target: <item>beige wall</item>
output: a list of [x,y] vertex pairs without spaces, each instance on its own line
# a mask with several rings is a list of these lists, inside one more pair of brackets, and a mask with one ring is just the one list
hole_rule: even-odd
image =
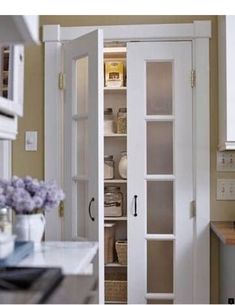
[[[216,202],[216,180],[217,176],[216,169],[216,152],[218,140],[218,85],[217,44],[217,16],[41,16],[40,21],[41,25],[46,24],[59,24],[63,26],[101,25],[124,24],[143,24],[166,23],[186,23],[195,20],[211,20],[212,24],[212,38],[210,41],[210,128],[211,136],[210,140],[211,158],[211,220],[227,220],[234,219],[235,215],[235,206],[234,202]],[[43,102],[43,45],[39,46],[32,46],[26,48],[25,60],[26,64],[25,69],[25,107],[24,118],[19,120],[19,134],[17,139],[13,145],[13,173],[19,175],[24,175],[28,174],[42,179],[44,174],[43,165],[44,158],[43,143],[44,136],[43,131],[44,117],[43,113],[44,109]],[[213,265],[212,272],[212,301],[217,303],[218,291],[218,245],[216,239],[212,238],[211,242],[212,248],[212,261]],[[24,152],[24,134],[26,130],[38,130],[39,148],[37,152]]]
[[[232,202],[216,202],[216,180],[217,176],[216,169],[216,151],[218,140],[218,105],[217,48],[217,16],[41,16],[40,21],[41,25],[46,24],[59,24],[63,26],[102,25],[120,24],[175,23],[186,23],[195,20],[211,20],[212,24],[212,38],[210,42],[210,80],[211,88],[210,92],[211,96],[210,104],[211,114],[210,122],[211,132],[211,220],[227,220],[235,218],[235,204]],[[43,102],[43,45],[38,46],[31,46],[26,48],[25,61],[25,110],[24,117],[19,122],[19,134],[17,139],[13,145],[13,170],[14,174],[21,175],[29,174],[42,179],[44,174],[43,165],[44,156],[43,147],[43,140],[44,136],[43,131],[44,117],[43,113],[44,109]],[[38,130],[39,148],[37,152],[28,152],[24,151],[24,134],[26,130]],[[226,177],[232,176],[232,174],[227,174]],[[219,177],[224,177],[221,173]]]

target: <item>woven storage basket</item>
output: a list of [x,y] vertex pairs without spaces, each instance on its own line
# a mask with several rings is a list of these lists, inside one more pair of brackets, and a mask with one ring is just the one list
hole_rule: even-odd
[[105,223],[105,259],[105,264],[112,263],[114,260],[114,233],[115,235],[114,228],[115,224],[113,223]]
[[120,273],[110,273],[105,275],[105,301],[109,301],[126,302],[127,300],[127,278],[126,274]]
[[116,241],[115,245],[118,258],[118,262],[122,265],[127,265],[127,241],[119,240],[117,241]]

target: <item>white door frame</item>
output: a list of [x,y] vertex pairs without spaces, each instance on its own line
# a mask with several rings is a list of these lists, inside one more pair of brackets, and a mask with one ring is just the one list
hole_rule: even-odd
[[[80,27],[60,27],[60,25],[45,25],[43,28],[43,40],[45,44],[45,162],[45,179],[55,179],[62,187],[63,183],[63,101],[62,92],[58,86],[58,76],[61,71],[61,46],[62,42],[73,39],[99,28],[103,30],[105,41],[144,41],[185,40],[192,41],[193,45],[193,67],[196,71],[196,85],[193,89],[193,99],[194,155],[194,197],[196,200],[196,215],[194,223],[195,228],[194,235],[194,258],[193,299],[194,303],[209,303],[210,297],[210,254],[209,249],[210,197],[210,138],[209,129],[210,123],[209,100],[209,40],[211,36],[211,21],[195,21],[191,23],[186,24],[142,25],[106,26]],[[57,211],[48,213],[46,236],[46,240],[60,240],[63,223],[59,218]]]
[[11,156],[12,149],[12,145],[10,140],[1,140],[0,143],[0,178],[8,179],[11,177],[12,171],[12,154]]

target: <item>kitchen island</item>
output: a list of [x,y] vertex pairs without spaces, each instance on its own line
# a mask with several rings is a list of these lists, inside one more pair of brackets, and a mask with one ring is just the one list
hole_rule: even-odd
[[58,267],[62,268],[63,274],[68,275],[78,275],[91,274],[93,273],[92,262],[98,250],[98,242],[91,242],[83,241],[79,242],[67,241],[46,241],[48,242],[36,243],[35,246],[34,253],[33,253],[20,262],[18,266],[29,267]]
[[[35,272],[35,268],[52,271],[53,268],[59,270],[56,272],[58,280],[48,278],[47,274],[33,279],[29,287],[22,288],[22,277],[20,281],[21,284],[13,289],[0,289],[0,304],[31,304],[38,303],[38,300],[43,300],[39,303],[58,304],[69,304],[98,303],[98,279],[96,270],[93,267],[97,258],[98,248],[98,243],[94,242],[64,242],[43,242],[35,245],[34,252],[24,259],[16,266],[10,267],[8,271],[2,267],[2,272],[10,272],[10,268],[13,268],[17,275],[18,270],[23,268],[23,272],[27,273],[28,267],[30,272]],[[51,279],[54,283],[49,289],[47,284],[51,283]],[[14,275],[14,282],[2,282],[6,284],[16,283]],[[62,272],[63,277],[58,276],[58,271]]]

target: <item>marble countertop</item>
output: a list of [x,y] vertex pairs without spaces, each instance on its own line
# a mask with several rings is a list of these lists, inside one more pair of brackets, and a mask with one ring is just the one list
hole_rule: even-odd
[[30,255],[20,262],[18,266],[31,267],[61,267],[64,274],[68,275],[83,274],[87,274],[87,269],[91,263],[96,254],[98,250],[98,243],[96,242],[79,241],[79,242],[62,241],[60,242],[49,241],[35,244],[35,248],[34,253]]

